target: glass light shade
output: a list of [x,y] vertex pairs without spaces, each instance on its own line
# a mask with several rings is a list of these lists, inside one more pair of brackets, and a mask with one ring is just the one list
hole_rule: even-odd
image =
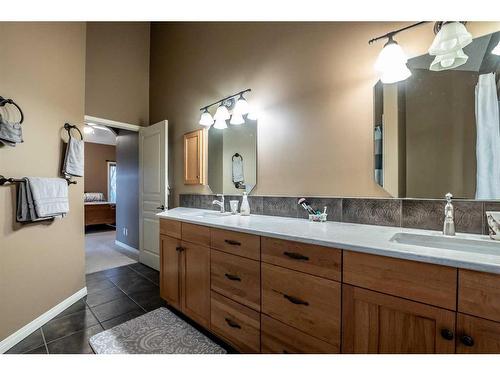
[[491,53],[496,55],[500,55],[500,40],[499,42],[495,48],[491,51]]
[[442,55],[451,53],[463,48],[472,42],[472,36],[461,22],[450,22],[442,25],[440,31],[436,35],[432,44],[428,51],[430,55]]
[[229,112],[226,106],[222,105],[220,105],[217,109],[216,114],[215,112],[214,119],[217,120],[221,119],[223,120],[227,120],[231,117],[230,116]]
[[92,134],[94,133],[94,129],[90,126],[86,125],[83,130],[84,130],[84,133],[87,134]]
[[225,129],[227,128],[227,124],[225,119],[219,118],[218,117],[215,121],[214,128],[219,129]]
[[212,116],[208,111],[206,108],[205,110],[201,115],[200,119],[199,124],[203,126],[210,127],[214,122],[214,120]]
[[258,119],[258,112],[255,110],[250,110],[247,116],[247,119],[254,121],[257,121]]
[[234,108],[233,113],[237,113],[240,115],[244,115],[249,113],[249,105],[247,101],[242,97],[244,96],[240,96],[240,97],[236,103]]
[[406,65],[407,57],[401,47],[397,43],[392,40],[389,40],[380,53],[375,63],[375,69],[380,73],[381,81],[384,83],[393,83],[404,80],[411,76],[411,72]]
[[452,69],[462,65],[466,63],[469,57],[464,53],[462,49],[456,51],[448,54],[437,55],[432,63],[431,62],[430,69],[432,71],[440,71]]
[[242,114],[234,112],[231,118],[230,123],[232,125],[241,125],[245,123],[245,121],[242,115]]

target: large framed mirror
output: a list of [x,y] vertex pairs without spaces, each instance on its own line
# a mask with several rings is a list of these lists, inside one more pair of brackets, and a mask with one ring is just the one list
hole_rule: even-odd
[[431,71],[429,67],[434,57],[427,54],[410,59],[407,66],[413,74],[405,81],[393,84],[377,83],[374,88],[374,119],[373,123],[374,155],[374,176],[376,183],[383,187],[391,196],[403,198],[442,198],[449,191],[457,198],[495,200],[500,199],[500,124],[499,115],[500,101],[500,55],[491,52],[500,41],[500,31],[474,39],[463,51],[469,57],[465,64],[449,70]]
[[241,125],[229,125],[224,129],[218,129],[212,126],[208,131],[208,185],[214,194],[239,195],[245,192],[250,193],[257,184],[257,121],[246,119],[245,123]]

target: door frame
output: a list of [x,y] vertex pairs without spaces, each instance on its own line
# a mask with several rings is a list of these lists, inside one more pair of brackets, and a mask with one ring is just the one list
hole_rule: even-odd
[[[139,262],[143,263],[150,267],[159,269],[160,266],[159,261],[160,257],[158,255],[158,261],[157,268],[154,265],[151,257],[146,258],[144,257],[143,240],[143,225],[144,221],[143,212],[143,170],[142,139],[139,130],[139,198],[138,196],[139,204]],[[149,126],[163,124],[165,128],[165,138],[162,140],[165,153],[164,156],[165,163],[164,170],[160,173],[163,173],[163,177],[162,182],[165,188],[164,195],[162,198],[164,202],[165,210],[168,210],[168,204],[170,188],[168,181],[168,120],[163,120]],[[146,129],[150,127],[141,127],[141,129]],[[158,246],[160,244],[158,239]],[[159,224],[159,217],[158,222]]]

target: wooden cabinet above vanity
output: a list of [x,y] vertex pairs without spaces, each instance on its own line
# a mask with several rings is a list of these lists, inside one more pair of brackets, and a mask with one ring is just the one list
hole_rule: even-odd
[[500,275],[491,274],[452,267],[304,243],[162,218],[160,222],[161,264],[161,296],[173,307],[186,315],[242,353],[500,353]]

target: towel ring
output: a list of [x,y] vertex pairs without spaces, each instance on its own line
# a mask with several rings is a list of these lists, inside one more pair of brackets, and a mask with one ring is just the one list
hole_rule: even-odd
[[0,96],[0,107],[2,107],[6,105],[6,104],[10,104],[16,107],[21,117],[19,124],[23,123],[24,119],[24,115],[22,110],[19,105],[15,103],[12,99],[6,99]]
[[65,123],[64,125],[64,129],[66,129],[68,133],[68,135],[71,139],[71,129],[76,129],[78,132],[82,140],[84,139],[83,135],[77,126],[69,124],[70,123]]
[[234,161],[234,158],[237,157],[241,158],[242,162],[243,161],[243,157],[238,153],[235,153],[232,157],[232,161]]

